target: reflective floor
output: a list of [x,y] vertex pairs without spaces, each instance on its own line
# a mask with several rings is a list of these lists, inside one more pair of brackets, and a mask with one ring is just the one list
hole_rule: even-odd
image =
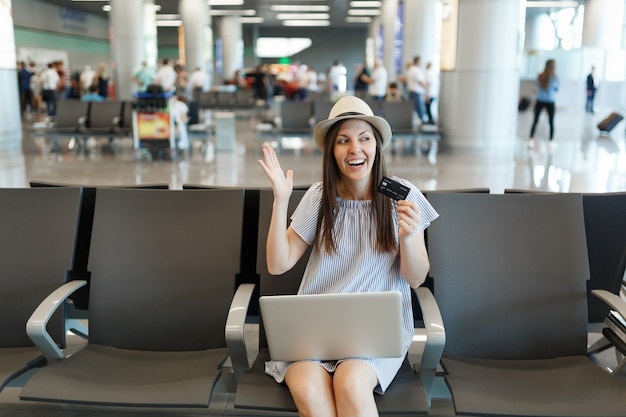
[[[555,141],[559,147],[551,150],[547,143],[547,117],[542,115],[533,147],[528,147],[528,133],[532,116],[530,111],[518,115],[518,135],[514,138],[502,138],[508,144],[500,151],[462,151],[450,148],[443,137],[437,151],[409,153],[401,141],[396,154],[386,153],[389,173],[409,180],[423,190],[489,187],[492,193],[502,193],[506,189],[529,189],[562,192],[603,192],[626,191],[626,142],[623,122],[608,135],[601,135],[596,125],[611,110],[599,111],[594,116],[577,109],[558,108],[555,122]],[[176,157],[150,160],[145,153],[136,151],[131,138],[115,139],[115,153],[107,153],[102,150],[109,140],[105,138],[87,140],[87,152],[79,151],[79,146],[69,138],[61,139],[62,153],[51,152],[47,139],[31,130],[33,119],[25,120],[22,152],[0,152],[0,187],[27,187],[30,181],[44,181],[68,184],[99,185],[169,184],[170,188],[179,189],[186,184],[257,187],[270,186],[257,162],[261,155],[262,144],[267,141],[276,143],[274,135],[258,132],[259,119],[253,115],[238,115],[236,122],[236,145],[232,151],[215,150],[215,135],[209,136],[210,146],[205,146],[197,137],[192,142],[191,150]],[[321,153],[314,148],[311,138],[283,138],[280,158],[284,169],[294,169],[296,184],[307,184],[321,180]]]

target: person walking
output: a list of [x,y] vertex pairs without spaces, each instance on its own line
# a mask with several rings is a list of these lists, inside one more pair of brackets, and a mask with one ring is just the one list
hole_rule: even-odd
[[534,117],[530,133],[529,146],[533,146],[536,127],[541,112],[545,108],[548,114],[549,128],[549,138],[551,150],[557,147],[553,141],[554,132],[555,98],[560,85],[559,79],[556,74],[556,62],[553,58],[546,61],[544,69],[538,76],[537,81],[537,94],[534,109]]
[[439,78],[438,74],[432,64],[432,62],[428,62],[426,65],[426,73],[425,73],[428,86],[425,103],[425,107],[427,118],[426,124],[436,124],[436,120],[433,114],[437,107],[436,103],[439,93]]
[[413,101],[415,110],[420,121],[423,122],[426,120],[426,114],[424,101],[426,93],[428,89],[428,83],[424,72],[420,66],[421,58],[418,56],[414,57],[412,65],[408,69],[406,75],[406,82],[409,93],[409,98]]
[[597,89],[597,84],[594,77],[595,66],[592,66],[590,72],[587,76],[586,81],[586,105],[585,109],[587,113],[594,114],[594,104],[595,96]]

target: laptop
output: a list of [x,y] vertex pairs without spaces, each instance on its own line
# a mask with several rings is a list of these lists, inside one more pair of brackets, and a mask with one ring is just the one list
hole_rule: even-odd
[[404,353],[402,338],[402,315],[401,292],[387,292],[265,296],[260,298],[260,309],[271,358],[277,361],[292,361],[312,359],[331,360],[350,358],[401,357]]

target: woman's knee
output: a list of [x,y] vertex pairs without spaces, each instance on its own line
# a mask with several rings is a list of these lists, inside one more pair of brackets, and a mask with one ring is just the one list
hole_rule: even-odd
[[315,363],[309,362],[301,362],[293,365],[289,367],[285,375],[285,381],[288,387],[301,416],[305,416],[312,415],[313,411],[317,415],[326,415],[330,416],[334,415],[335,409],[332,385],[332,377],[324,368]]
[[335,398],[338,403],[342,401],[358,406],[360,404],[366,403],[373,399],[373,391],[378,383],[376,374],[371,366],[365,362],[356,360],[342,363],[336,370],[333,380],[333,387]]

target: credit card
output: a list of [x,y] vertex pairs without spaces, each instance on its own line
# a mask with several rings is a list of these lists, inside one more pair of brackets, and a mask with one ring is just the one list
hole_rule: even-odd
[[378,191],[387,196],[395,200],[405,200],[409,193],[410,188],[404,185],[399,182],[386,177],[383,177],[378,187]]

